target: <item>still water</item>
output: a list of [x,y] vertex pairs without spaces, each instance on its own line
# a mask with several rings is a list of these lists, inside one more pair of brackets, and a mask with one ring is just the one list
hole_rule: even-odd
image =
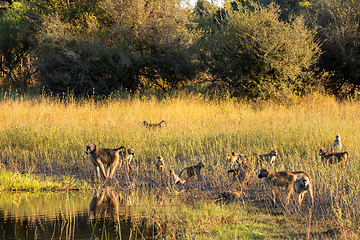
[[131,195],[121,192],[108,189],[99,189],[88,193],[80,192],[44,193],[0,193],[0,239],[71,239],[127,239],[136,238],[140,227],[134,225],[134,217],[131,213]]

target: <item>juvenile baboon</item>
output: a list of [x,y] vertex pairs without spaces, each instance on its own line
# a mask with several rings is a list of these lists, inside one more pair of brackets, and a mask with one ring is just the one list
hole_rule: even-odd
[[177,184],[181,185],[185,184],[186,181],[181,179],[175,172],[172,168],[170,171],[170,185]]
[[289,201],[291,195],[294,190],[294,182],[296,181],[297,177],[296,175],[301,173],[305,174],[308,178],[310,178],[309,174],[305,171],[299,171],[293,172],[285,171],[277,172],[264,168],[266,169],[261,169],[259,174],[258,177],[260,178],[264,178],[264,181],[270,190],[272,194],[272,198],[274,206],[275,206],[276,202],[275,198],[276,194],[276,190],[275,187],[285,187],[285,205],[288,205]]
[[135,153],[135,149],[134,148],[130,148],[128,149],[127,150],[127,155],[124,162],[125,162],[125,166],[127,171],[132,170],[131,163],[131,161]]
[[228,190],[228,191],[223,192],[219,194],[220,199],[227,200],[231,200],[240,198],[241,194],[241,192],[237,191]]
[[348,159],[349,155],[348,152],[331,152],[322,147],[319,151],[319,155],[321,156],[321,160],[324,165],[336,164],[342,161],[344,162],[345,166],[347,166]]
[[163,123],[165,123],[166,126],[166,123],[163,119],[160,123],[152,124],[147,121],[143,121],[143,125],[148,128],[151,129],[160,128],[161,130],[162,124]]
[[232,152],[230,157],[227,157],[226,159],[228,163],[229,161],[230,167],[230,169],[234,167],[237,161],[238,157],[238,155],[234,152]]
[[276,150],[272,150],[270,153],[266,154],[258,155],[260,154],[255,153],[253,156],[254,158],[257,157],[255,160],[255,171],[260,163],[261,167],[262,169],[262,162],[266,161],[267,167],[269,167],[269,163],[274,164],[276,158],[278,153],[277,152]]
[[165,168],[164,160],[162,156],[158,156],[157,158],[157,162],[155,164],[156,167],[159,172],[164,172]]
[[297,179],[294,183],[294,190],[298,195],[298,208],[300,208],[301,204],[306,193],[306,191],[309,195],[309,200],[312,205],[313,203],[313,193],[312,184],[310,179],[308,176],[304,176],[299,179]]
[[201,173],[201,168],[205,167],[204,163],[201,162],[196,165],[185,168],[179,173],[179,177],[181,177],[181,175],[185,170],[187,174],[186,180],[196,175],[197,175],[198,179],[198,181],[202,180]]
[[333,151],[337,150],[341,150],[342,146],[341,142],[341,138],[340,135],[336,135],[335,139],[332,146],[332,151],[335,150]]
[[[122,146],[116,149],[112,149],[100,148],[98,147],[94,144],[89,144],[86,148],[86,154],[90,154],[90,159],[93,164],[96,168],[96,173],[99,180],[101,179],[100,174],[101,172],[101,174],[105,180],[109,178],[112,178],[119,163],[121,161],[125,158],[126,154],[126,147]],[[105,173],[105,169],[104,165],[107,167],[106,171]]]
[[233,182],[239,181],[242,184],[246,183],[247,184],[248,184],[251,172],[252,172],[252,168],[251,164],[247,158],[245,154],[239,154],[237,159],[236,162],[238,163],[238,167],[235,169],[230,169],[228,172],[228,176],[229,174],[229,173],[233,173]]

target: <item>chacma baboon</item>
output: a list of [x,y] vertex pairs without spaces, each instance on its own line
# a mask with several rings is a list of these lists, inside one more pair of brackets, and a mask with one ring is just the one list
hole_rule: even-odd
[[230,167],[230,169],[234,167],[237,161],[238,157],[238,155],[234,152],[232,152],[230,157],[227,157],[226,159],[228,163],[229,161]]
[[223,192],[219,194],[220,199],[227,200],[231,200],[240,198],[241,194],[241,192],[237,191],[228,190],[228,191]]
[[164,160],[162,156],[158,156],[157,158],[157,162],[155,164],[156,167],[159,172],[164,172],[165,168]]
[[151,129],[160,128],[161,130],[162,124],[163,122],[166,126],[166,123],[163,119],[160,123],[152,124],[147,121],[143,121],[143,125],[148,128]]
[[331,152],[322,147],[319,151],[319,155],[321,156],[321,160],[322,162],[325,166],[331,164],[336,164],[342,161],[344,162],[345,166],[347,166],[348,159],[349,155],[348,152]]
[[239,154],[237,160],[236,158],[236,162],[238,162],[238,167],[235,169],[230,169],[228,172],[228,176],[229,174],[229,173],[233,173],[233,182],[239,181],[242,184],[246,183],[247,184],[248,184],[250,175],[252,171],[252,167],[250,163],[245,154]]
[[335,138],[335,139],[332,146],[332,151],[339,150],[341,150],[342,146],[341,142],[341,138],[340,135],[336,135]]
[[254,158],[257,157],[255,160],[255,171],[260,163],[261,167],[262,169],[262,162],[266,161],[267,167],[269,167],[269,163],[274,164],[276,158],[278,153],[277,152],[276,150],[272,150],[270,153],[266,154],[258,155],[260,154],[255,153],[253,156]]
[[261,169],[259,174],[258,177],[260,178],[264,178],[264,181],[270,190],[272,194],[272,198],[274,206],[275,206],[276,202],[275,198],[276,194],[276,190],[275,187],[285,187],[285,205],[288,205],[290,197],[293,191],[294,191],[293,187],[295,180],[296,182],[297,176],[295,175],[302,173],[306,175],[310,178],[309,174],[305,171],[297,171],[293,172],[285,171],[277,172],[264,168],[266,169]]
[[177,184],[181,185],[185,184],[186,181],[181,179],[175,172],[172,168],[170,171],[170,185]]
[[237,160],[236,160],[238,164],[238,168],[240,168],[244,170],[248,173],[250,173],[252,171],[252,167],[250,162],[246,156],[245,154],[239,154]]
[[306,193],[306,191],[309,195],[309,198],[310,204],[313,204],[313,193],[312,184],[310,178],[307,176],[303,176],[295,181],[294,184],[294,190],[298,195],[298,207],[299,209],[301,205],[303,200]]
[[185,168],[179,173],[179,177],[181,177],[181,175],[185,170],[187,174],[187,177],[184,179],[186,180],[196,175],[198,176],[198,179],[199,181],[202,180],[201,173],[201,168],[205,167],[204,163],[201,162],[196,165]]
[[125,162],[125,166],[127,171],[132,170],[132,168],[130,164],[131,164],[131,161],[135,153],[135,149],[134,148],[130,148],[128,149],[127,150],[127,155],[124,162]]
[[[101,172],[101,174],[105,180],[109,178],[112,178],[119,163],[121,161],[125,158],[126,154],[126,147],[122,146],[116,149],[112,149],[100,148],[98,147],[94,144],[89,144],[86,148],[86,154],[90,154],[90,159],[93,164],[96,168],[96,173],[99,180],[101,179],[100,174]],[[104,165],[107,167],[106,172],[105,171]]]

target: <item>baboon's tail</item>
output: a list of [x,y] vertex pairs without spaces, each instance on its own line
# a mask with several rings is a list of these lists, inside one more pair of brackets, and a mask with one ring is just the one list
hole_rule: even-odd
[[162,125],[163,122],[166,126],[166,124],[165,120],[162,120],[159,124],[160,128]]
[[234,169],[230,169],[229,171],[228,169],[228,175],[229,177],[229,173],[233,172],[234,174],[235,170]]
[[182,172],[187,168],[185,168],[181,171],[180,172],[178,176],[181,177]]
[[300,174],[302,173],[305,174],[310,180],[311,178],[308,172],[304,171],[296,171],[294,172],[290,172],[294,174]]
[[127,150],[124,146],[120,146],[120,147],[116,149],[116,151],[120,151],[120,154],[122,155],[120,155],[122,159],[125,159],[127,154]]

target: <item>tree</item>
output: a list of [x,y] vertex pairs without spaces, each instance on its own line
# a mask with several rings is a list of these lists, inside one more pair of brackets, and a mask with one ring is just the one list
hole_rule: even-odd
[[287,92],[294,93],[303,93],[308,86],[312,84],[311,68],[317,60],[320,52],[318,44],[314,42],[314,33],[306,28],[303,19],[299,17],[293,19],[288,23],[279,20],[280,13],[278,5],[271,4],[267,7],[262,7],[254,3],[251,8],[244,7],[237,11],[229,11],[229,25],[222,28],[223,30],[213,35],[209,49],[213,58],[210,64],[211,70],[218,80],[228,85],[235,95],[245,95],[251,97],[260,97],[267,98],[276,95],[280,95]]

